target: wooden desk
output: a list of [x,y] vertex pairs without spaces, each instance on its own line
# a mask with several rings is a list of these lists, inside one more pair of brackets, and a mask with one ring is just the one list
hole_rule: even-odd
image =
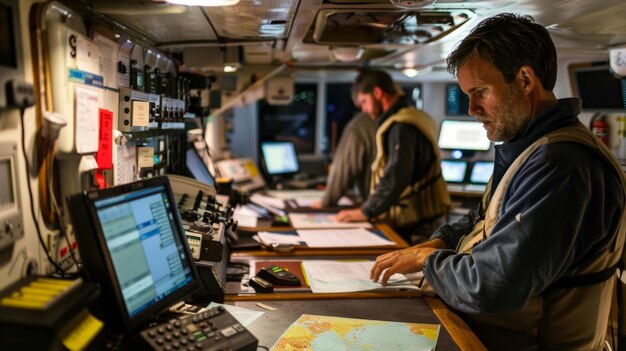
[[[248,256],[261,257],[284,257],[303,256],[307,257],[314,256],[353,256],[357,255],[376,256],[392,251],[400,249],[407,248],[408,244],[386,224],[381,223],[375,225],[375,228],[381,231],[387,238],[395,243],[395,245],[363,247],[331,248],[311,248],[304,246],[296,246],[293,251],[287,252],[278,252],[267,249],[255,250],[241,250],[233,249],[230,257],[235,258]],[[289,227],[273,227],[270,229],[262,229],[257,231],[266,230],[278,232],[281,231],[292,231],[296,229]]]
[[[464,322],[437,299],[427,298],[386,298],[373,301],[366,299],[344,299],[336,300],[332,299],[316,300],[293,300],[265,302],[278,310],[273,311],[267,311],[258,319],[247,327],[249,331],[259,339],[259,345],[269,347],[273,345],[288,327],[303,314],[307,314],[388,321],[436,324],[442,324],[436,350],[465,350],[478,351],[487,350]],[[253,310],[261,310],[254,301],[229,301],[230,304]]]

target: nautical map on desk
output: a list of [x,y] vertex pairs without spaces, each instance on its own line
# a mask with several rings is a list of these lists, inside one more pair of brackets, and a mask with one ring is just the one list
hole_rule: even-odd
[[291,223],[294,228],[301,229],[337,228],[371,228],[372,224],[366,221],[362,222],[340,222],[335,219],[336,215],[335,213],[289,213],[288,216]]
[[439,336],[440,325],[435,324],[408,323],[321,316],[303,314],[284,332],[271,349],[273,351],[300,350],[322,351],[333,350],[364,350],[381,351],[398,350],[419,351],[434,350]]

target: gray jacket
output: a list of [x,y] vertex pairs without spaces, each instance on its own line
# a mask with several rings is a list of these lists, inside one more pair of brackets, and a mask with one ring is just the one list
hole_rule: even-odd
[[340,198],[355,186],[357,189],[361,198],[365,199],[369,196],[369,192],[371,173],[370,166],[375,156],[376,149],[375,142],[376,123],[366,113],[359,113],[346,125],[335,153],[325,192],[322,201],[322,206],[325,207],[335,206]]

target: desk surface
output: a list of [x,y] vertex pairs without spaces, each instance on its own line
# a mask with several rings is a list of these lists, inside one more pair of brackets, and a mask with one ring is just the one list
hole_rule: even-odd
[[[274,311],[267,311],[257,320],[246,328],[259,339],[259,345],[271,347],[287,328],[303,314],[307,314],[353,318],[417,323],[442,324],[436,350],[467,350],[478,351],[486,349],[462,320],[445,308],[443,304],[436,299],[424,298],[409,298],[400,299],[388,298],[375,300],[361,299],[340,300],[274,301],[264,303],[278,309]],[[240,307],[254,310],[261,310],[254,301],[228,302]]]

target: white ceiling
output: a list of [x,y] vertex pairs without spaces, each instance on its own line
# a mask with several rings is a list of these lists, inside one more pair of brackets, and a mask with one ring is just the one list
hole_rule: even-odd
[[[286,64],[293,67],[354,66],[369,64],[396,68],[412,66],[423,67],[440,65],[454,46],[481,19],[500,12],[513,12],[532,15],[536,21],[548,27],[560,51],[574,55],[578,52],[605,51],[611,46],[626,43],[626,3],[622,0],[506,0],[472,1],[440,0],[418,11],[457,14],[468,14],[469,20],[454,30],[425,43],[363,43],[363,33],[355,30],[354,36],[346,35],[321,42],[314,35],[321,25],[333,26],[327,19],[329,14],[351,12],[358,14],[373,12],[398,11],[388,0],[242,0],[236,6],[211,8],[171,6],[160,1],[130,0],[80,0],[85,4],[121,23],[142,33],[158,48],[164,51],[188,52],[200,50],[206,56],[222,56],[229,51],[226,47],[240,47],[242,65],[257,65],[268,66]],[[362,57],[356,62],[338,62],[331,52],[331,47],[356,47],[362,49]],[[224,60],[207,59],[203,61],[201,55],[193,58],[193,65],[209,70],[219,70]],[[365,25],[378,29],[384,25],[371,22]],[[441,30],[432,24],[427,30]]]

